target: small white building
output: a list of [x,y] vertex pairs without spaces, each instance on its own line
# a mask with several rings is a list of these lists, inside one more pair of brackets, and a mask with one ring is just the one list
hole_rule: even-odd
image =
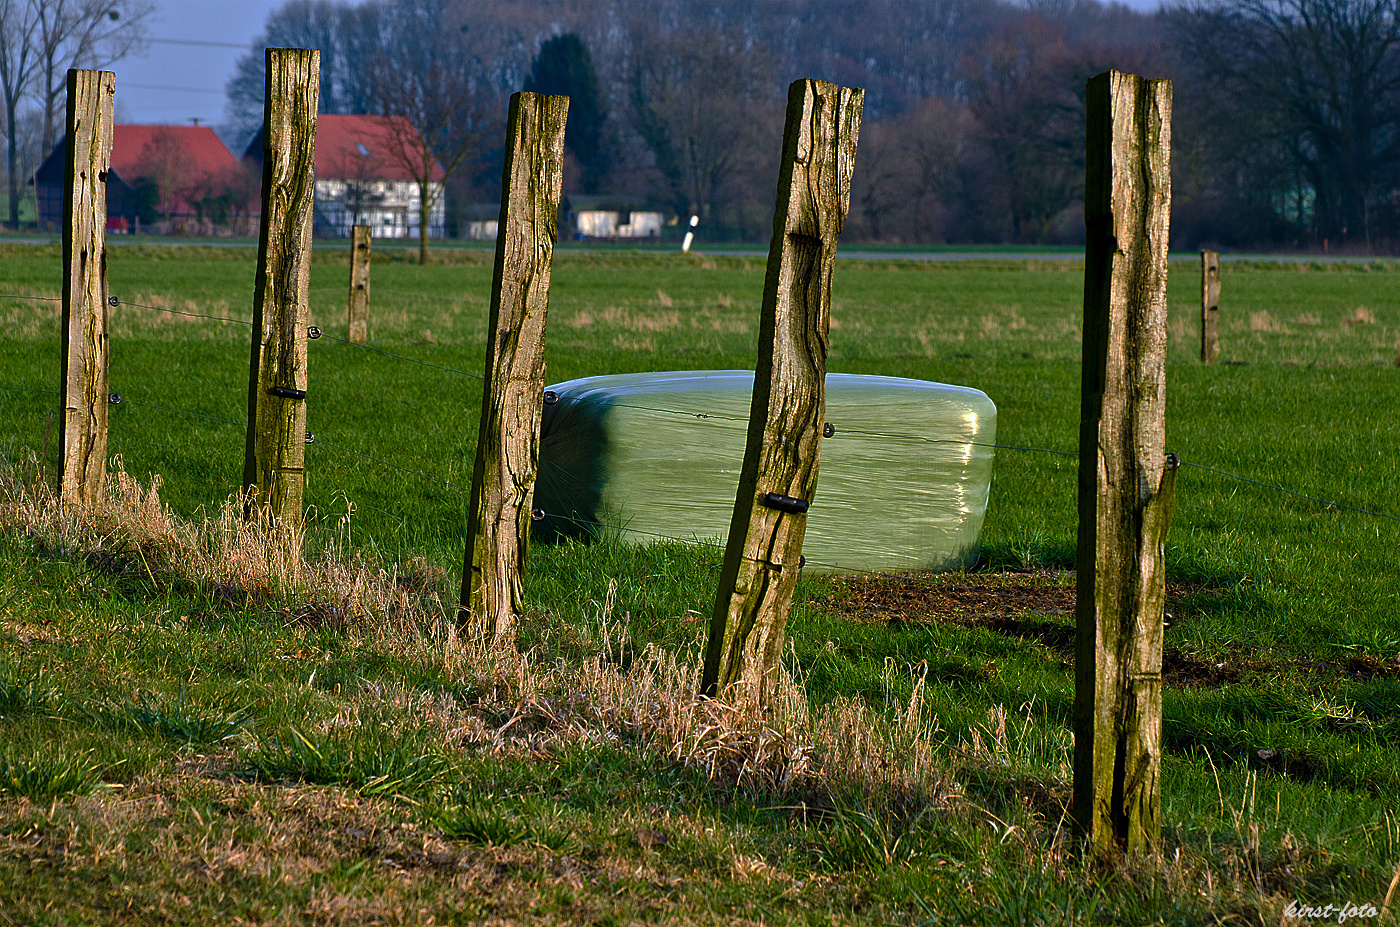
[[562,206],[561,228],[566,229],[573,240],[603,239],[610,240],[660,240],[665,217],[663,212],[648,208],[643,200],[616,197],[579,195],[566,198]]

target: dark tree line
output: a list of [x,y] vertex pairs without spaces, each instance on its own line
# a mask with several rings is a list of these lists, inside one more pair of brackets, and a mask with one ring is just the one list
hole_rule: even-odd
[[[1332,245],[1388,249],[1400,240],[1400,0],[1186,0],[1151,14],[1093,0],[807,0],[757,4],[744,0],[495,0],[369,0],[363,3],[291,0],[267,20],[267,44],[316,46],[322,50],[322,108],[328,112],[393,112],[434,93],[409,67],[430,46],[454,69],[434,150],[469,150],[449,182],[449,213],[499,195],[499,141],[490,135],[512,90],[527,89],[571,95],[566,192],[639,196],[681,215],[701,214],[709,237],[767,237],[785,90],[791,79],[813,76],[867,89],[848,236],[895,242],[1073,242],[1081,240],[1085,81],[1108,67],[1175,79],[1174,238],[1178,246]],[[261,53],[247,55],[228,88],[230,119],[249,129],[262,117]]]
[[1234,243],[1261,240],[1315,243],[1321,239],[1360,249],[1393,250],[1400,242],[1400,9],[1396,0],[1233,0],[1228,5],[1187,7],[1170,15],[1181,78],[1194,105],[1186,111],[1184,127],[1194,144],[1177,172],[1186,174],[1204,219],[1218,222],[1217,236]]

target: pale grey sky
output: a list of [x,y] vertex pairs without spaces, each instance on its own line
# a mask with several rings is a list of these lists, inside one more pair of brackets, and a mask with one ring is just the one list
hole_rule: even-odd
[[[269,12],[282,5],[283,0],[158,0],[155,20],[149,33],[153,38],[173,41],[153,41],[144,55],[128,57],[111,68],[117,75],[116,121],[126,123],[188,124],[196,117],[201,124],[216,125],[224,121],[224,85],[233,72],[236,60],[250,49],[252,41],[260,32]],[[174,43],[210,43],[204,45]]]

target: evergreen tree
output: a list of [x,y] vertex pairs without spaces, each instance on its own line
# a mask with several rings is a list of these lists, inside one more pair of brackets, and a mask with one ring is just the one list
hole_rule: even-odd
[[607,114],[603,107],[597,76],[587,47],[576,34],[568,33],[543,42],[524,87],[528,91],[545,94],[570,96],[570,102],[564,142],[578,160],[583,171],[582,185],[586,193],[594,193],[609,166],[604,143],[604,126]]

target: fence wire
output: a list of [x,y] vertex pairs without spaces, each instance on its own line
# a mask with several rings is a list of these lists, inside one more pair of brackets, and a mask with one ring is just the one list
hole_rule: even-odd
[[[1332,671],[1355,679],[1400,689],[1400,684],[1328,662],[1316,660],[1270,645],[1254,643],[1207,629],[1193,621],[1175,626],[1218,641],[1259,652],[1268,653],[1299,664]],[[631,535],[652,540],[707,547],[723,551],[727,545],[695,537],[686,538],[562,514],[537,511],[535,517],[587,527],[600,535],[614,533]],[[1212,467],[1182,461],[1181,464],[1335,508],[1400,521],[1396,516],[1329,501]],[[948,588],[948,584],[911,572],[886,573],[850,568],[822,560],[806,560],[809,565],[829,568],[843,576],[856,576],[888,582],[892,580],[930,587]],[[466,493],[471,492],[469,487],[320,438],[308,441],[309,446],[322,445]],[[246,428],[247,422],[121,397],[114,404],[142,407]],[[1050,449],[1004,445],[988,445],[999,448],[1077,457],[1074,453]],[[561,468],[544,462],[541,476],[577,478]],[[57,395],[57,390],[0,384],[1,389]],[[1032,601],[1036,598],[991,590],[982,590],[1001,598]],[[927,441],[923,436],[901,436],[882,433],[865,433],[877,437],[906,437]],[[551,474],[542,473],[544,468],[554,470]]]
[[161,307],[120,300],[118,296],[110,296],[108,301],[111,307],[116,308],[123,306],[146,309],[152,311],[170,313],[187,317],[201,319],[252,326],[254,322],[246,319],[207,315],[165,307]]

